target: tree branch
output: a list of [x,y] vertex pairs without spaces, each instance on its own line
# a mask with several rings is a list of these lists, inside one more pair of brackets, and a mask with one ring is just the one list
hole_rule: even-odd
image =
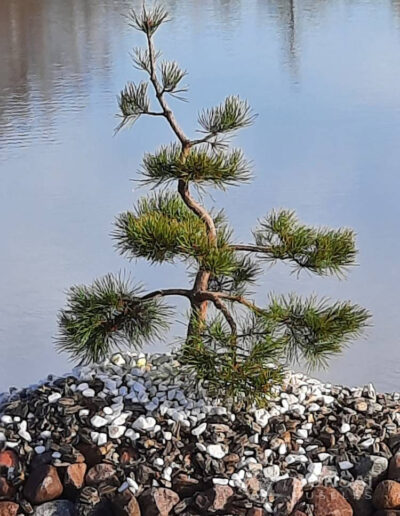
[[149,53],[150,71],[150,80],[154,88],[157,99],[163,111],[163,114],[169,123],[172,129],[181,143],[183,147],[188,146],[189,144],[189,140],[179,125],[167,103],[163,94],[163,90],[161,86],[158,81],[156,73],[155,53],[151,35],[147,34],[147,40]]
[[145,295],[140,298],[141,300],[145,300],[152,299],[156,297],[175,296],[182,296],[187,298],[191,298],[192,290],[184,289],[160,289],[149,293]]
[[236,245],[232,245],[232,248],[237,251],[242,251],[260,253],[267,253],[271,251],[271,248],[263,246],[250,245],[240,244],[234,244]]

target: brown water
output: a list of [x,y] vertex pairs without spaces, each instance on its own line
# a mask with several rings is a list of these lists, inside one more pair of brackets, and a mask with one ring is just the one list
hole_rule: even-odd
[[[360,250],[359,265],[345,282],[303,276],[297,280],[285,266],[268,270],[256,296],[260,303],[271,289],[277,293],[295,291],[353,300],[369,308],[374,313],[373,327],[324,373],[316,373],[332,381],[353,384],[374,381],[381,390],[400,390],[400,355],[398,314],[400,310],[399,269],[400,238],[398,192],[400,184],[400,2],[396,0],[169,0],[173,20],[156,39],[168,58],[176,58],[189,72],[190,104],[177,104],[177,114],[188,132],[193,129],[198,108],[215,104],[231,92],[247,97],[259,115],[255,126],[243,132],[238,140],[254,163],[255,180],[251,185],[205,198],[208,205],[214,200],[225,206],[237,230],[238,239],[247,240],[257,218],[273,207],[294,208],[305,222],[334,226],[349,225],[357,230]],[[132,182],[144,151],[171,140],[168,128],[157,120],[145,120],[114,138],[116,95],[127,79],[138,77],[128,58],[129,49],[142,43],[139,35],[128,28],[122,16],[132,4],[124,0],[0,0],[0,341],[1,345],[0,390],[12,384],[22,385],[67,368],[66,357],[57,355],[51,339],[56,332],[56,312],[64,303],[66,289],[72,284],[87,282],[107,272],[126,268],[152,288],[186,283],[183,267],[149,268],[146,263],[128,264],[114,253],[109,235],[115,214],[131,206],[142,192],[132,192]],[[176,324],[172,333],[182,330]]]

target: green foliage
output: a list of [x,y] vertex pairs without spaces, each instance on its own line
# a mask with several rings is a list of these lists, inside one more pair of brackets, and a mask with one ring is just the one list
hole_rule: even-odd
[[160,5],[156,5],[150,9],[146,9],[144,3],[141,12],[138,12],[134,10],[131,10],[128,16],[130,26],[137,30],[144,32],[147,36],[151,37],[156,31],[163,22],[168,21],[168,14],[164,8]]
[[[183,132],[166,100],[166,94],[174,96],[186,89],[180,85],[186,73],[174,61],[158,63],[160,54],[154,47],[152,36],[167,17],[166,11],[157,5],[150,9],[143,7],[140,12],[132,11],[129,16],[130,25],[146,34],[147,49],[135,48],[132,56],[135,67],[145,72],[149,82],[128,83],[118,98],[121,120],[119,128],[130,125],[143,115],[163,117],[177,137],[178,143],[163,147],[153,154],[145,154],[142,167],[143,184],[158,187],[178,183],[178,193],[161,192],[140,199],[133,211],[126,211],[117,217],[113,234],[117,249],[128,259],[144,258],[153,263],[182,261],[189,267],[193,282],[192,289],[168,289],[145,293],[122,278],[109,275],[88,286],[75,286],[69,291],[66,308],[59,315],[60,333],[58,341],[59,349],[84,362],[101,361],[114,347],[125,346],[139,347],[146,341],[159,337],[167,326],[168,308],[160,301],[167,295],[182,295],[192,304],[187,338],[181,349],[182,360],[196,371],[198,378],[204,381],[212,394],[230,399],[233,403],[268,403],[276,385],[282,382],[286,368],[296,362],[312,367],[326,365],[329,358],[341,352],[351,339],[359,336],[369,318],[367,310],[348,302],[329,303],[315,298],[303,299],[295,295],[272,298],[266,307],[259,307],[245,297],[261,272],[258,262],[290,261],[297,270],[305,269],[319,275],[335,274],[341,276],[347,268],[355,263],[356,252],[354,232],[348,229],[333,230],[309,227],[300,223],[294,213],[286,210],[274,211],[262,220],[254,232],[255,244],[236,244],[222,212],[209,212],[192,194],[206,187],[224,188],[250,181],[250,166],[239,149],[227,150],[230,136],[237,130],[251,125],[255,118],[247,102],[236,96],[228,96],[219,106],[201,111],[198,118],[202,138],[192,140]],[[148,91],[149,83],[154,90],[154,100],[159,106],[159,111],[151,111]]]
[[202,186],[209,185],[220,188],[249,181],[251,176],[249,166],[240,150],[235,149],[228,153],[223,152],[213,153],[203,146],[193,147],[183,161],[181,154],[181,148],[177,145],[163,147],[154,154],[145,154],[143,161],[143,168],[142,172],[144,177],[143,183],[158,186],[162,184],[167,184],[180,179]]
[[178,85],[186,74],[186,72],[180,69],[177,63],[173,61],[174,62],[163,61],[160,67],[161,75],[161,79],[163,91],[169,93],[177,93],[182,92],[187,90],[184,88],[178,89]]
[[297,269],[306,269],[320,275],[334,274],[341,276],[347,266],[354,265],[356,254],[354,231],[346,228],[337,230],[314,228],[300,224],[293,211],[282,210],[277,212],[273,212],[261,221],[260,226],[254,233],[256,245],[264,248],[260,256],[267,261],[286,260],[292,261]]
[[257,263],[249,256],[240,256],[236,255],[234,265],[229,275],[211,276],[208,289],[214,292],[223,292],[235,295],[245,295],[248,291],[249,287],[254,286],[258,277],[261,273],[261,269]]
[[228,133],[248,126],[252,124],[254,120],[254,116],[251,111],[251,109],[247,102],[242,100],[237,96],[229,96],[219,106],[209,109],[204,110],[199,114],[198,121],[204,132],[213,135],[224,133]]
[[245,320],[243,331],[233,346],[232,341],[232,336],[226,324],[222,318],[218,316],[196,332],[182,345],[181,358],[182,362],[194,370],[199,378],[206,383],[207,388],[211,395],[223,398],[236,404],[250,405],[254,403],[260,406],[265,405],[272,395],[273,387],[282,382],[284,375],[284,369],[281,363],[283,356],[283,346],[279,340],[273,341],[265,331],[264,322],[256,317],[251,317]]
[[219,243],[217,247],[211,243],[204,224],[185,204],[177,194],[161,193],[140,200],[134,212],[127,212],[120,214],[116,221],[116,228],[113,235],[117,243],[117,247],[121,253],[131,259],[143,257],[154,263],[172,262],[176,259],[195,260],[202,268],[212,271],[216,274],[229,274],[235,266],[234,252],[228,243],[229,233],[224,225],[220,225],[217,238]]
[[128,83],[121,92],[118,98],[118,102],[121,114],[122,121],[117,128],[117,131],[128,124],[133,124],[140,116],[149,112],[150,101],[147,92],[148,84],[144,82],[140,82],[137,86],[133,83]]
[[317,300],[314,296],[304,300],[295,295],[272,298],[270,306],[266,310],[263,315],[271,326],[274,337],[283,337],[286,343],[285,349],[289,362],[305,363],[310,369],[319,366],[327,366],[329,358],[342,352],[345,346],[353,339],[360,335],[370,316],[367,310],[348,302],[337,302],[330,305],[327,300]]
[[170,314],[169,310],[160,299],[142,300],[140,297],[144,290],[139,286],[132,286],[129,281],[120,276],[107,275],[88,286],[81,285],[72,287],[68,294],[66,308],[61,311],[59,315],[60,333],[57,342],[58,349],[68,352],[73,359],[80,359],[82,363],[98,362],[105,359],[114,349],[124,346],[139,348],[146,342],[159,338],[168,327],[167,318]]

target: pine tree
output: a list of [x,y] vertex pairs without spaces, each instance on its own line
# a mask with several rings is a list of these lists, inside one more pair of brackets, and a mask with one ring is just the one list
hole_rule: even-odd
[[[262,272],[261,263],[272,264],[279,260],[286,261],[299,271],[306,270],[320,276],[331,275],[342,276],[356,261],[355,235],[351,229],[330,230],[303,225],[292,211],[273,211],[262,219],[253,233],[254,243],[237,244],[222,210],[210,212],[199,200],[199,192],[208,187],[222,189],[250,181],[250,167],[241,150],[229,148],[230,139],[238,130],[253,124],[254,116],[248,103],[235,96],[229,96],[218,106],[201,112],[198,117],[201,138],[190,139],[178,123],[168,103],[167,97],[181,98],[186,89],[181,85],[186,73],[173,61],[160,61],[160,53],[154,48],[154,34],[169,17],[161,6],[129,12],[130,26],[145,34],[147,48],[134,48],[133,57],[135,67],[145,72],[148,81],[127,84],[118,97],[121,121],[118,130],[147,115],[164,119],[175,134],[176,142],[144,155],[141,173],[143,184],[162,189],[141,199],[133,211],[128,211],[117,216],[113,234],[118,250],[131,261],[142,257],[154,264],[181,261],[186,265],[192,284],[191,288],[171,288],[148,292],[122,275],[108,275],[89,286],[75,286],[69,291],[66,308],[59,315],[60,332],[58,340],[59,348],[85,363],[101,361],[115,348],[123,346],[141,347],[143,343],[162,336],[167,328],[171,310],[164,301],[171,296],[181,296],[188,301],[190,308],[187,332],[181,348],[181,360],[194,370],[214,394],[262,403],[272,387],[281,381],[286,367],[296,361],[312,367],[326,364],[329,358],[340,353],[346,345],[362,331],[370,317],[366,310],[349,302],[330,303],[313,298],[303,299],[295,295],[270,298],[266,307],[260,307],[249,299],[249,290]],[[152,102],[149,93],[150,87],[155,95]]]

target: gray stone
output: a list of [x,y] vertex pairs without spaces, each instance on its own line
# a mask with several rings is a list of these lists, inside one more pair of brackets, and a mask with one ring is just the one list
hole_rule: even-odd
[[76,513],[74,504],[68,500],[55,500],[36,506],[34,510],[34,516],[75,516]]

